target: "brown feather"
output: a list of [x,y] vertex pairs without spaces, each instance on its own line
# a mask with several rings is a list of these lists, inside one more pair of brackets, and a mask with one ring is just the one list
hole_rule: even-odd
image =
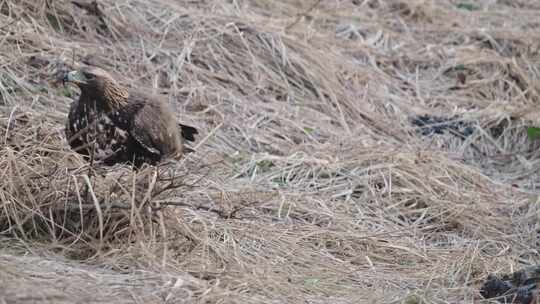
[[116,82],[108,73],[101,69],[93,67],[86,67],[77,71],[82,80],[72,80],[81,90],[81,97],[71,105],[66,128],[66,135],[71,147],[79,153],[89,156],[93,152],[95,160],[100,161],[107,165],[130,162],[138,167],[144,163],[155,164],[166,158],[179,158],[190,149],[183,146],[183,139],[194,140],[194,135],[199,133],[196,128],[176,123],[176,118],[172,109],[164,98],[134,90],[128,90]]

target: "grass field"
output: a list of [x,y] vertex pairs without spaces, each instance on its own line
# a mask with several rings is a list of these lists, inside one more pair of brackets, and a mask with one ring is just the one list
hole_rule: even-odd
[[[527,137],[527,126],[540,126],[537,109],[540,101],[540,4],[535,0],[309,0],[203,0],[102,0],[97,7],[81,1],[3,0],[0,9],[0,303],[481,303],[479,288],[489,273],[510,272],[540,261],[538,232],[540,145]],[[134,172],[128,166],[92,167],[68,147],[63,130],[69,105],[78,94],[77,88],[52,85],[55,73],[85,63],[105,67],[124,85],[167,95],[182,122],[198,127],[200,133],[191,153],[179,163]],[[421,128],[428,119],[435,119],[439,125]]]

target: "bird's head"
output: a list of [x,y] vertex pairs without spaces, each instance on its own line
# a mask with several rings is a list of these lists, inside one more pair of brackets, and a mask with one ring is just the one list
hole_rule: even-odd
[[117,83],[111,75],[102,68],[86,66],[66,73],[61,81],[64,83],[72,83],[79,87],[82,93],[91,96],[98,97],[97,100],[103,100],[104,102],[111,103],[109,106],[114,107],[118,103],[120,104],[128,98],[128,92],[121,85]]
[[117,84],[114,80],[111,75],[102,69],[95,67],[81,67],[81,68],[68,72],[64,75],[63,80],[64,84],[67,83],[72,83],[83,89],[87,87],[89,88],[98,89],[108,84]]

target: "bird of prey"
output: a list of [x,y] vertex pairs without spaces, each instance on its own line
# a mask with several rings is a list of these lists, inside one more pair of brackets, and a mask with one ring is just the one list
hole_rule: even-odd
[[71,104],[65,129],[67,139],[72,149],[77,152],[105,165],[110,166],[119,163],[128,163],[138,168],[144,163],[155,165],[167,158],[178,159],[184,154],[193,151],[184,145],[184,140],[195,141],[194,135],[199,133],[196,128],[178,123],[172,109],[162,96],[150,94],[134,89],[129,89],[121,85],[107,72],[100,68],[89,66],[84,66],[78,69],[65,73],[62,78],[63,83],[72,83],[79,87],[81,92],[79,99]]

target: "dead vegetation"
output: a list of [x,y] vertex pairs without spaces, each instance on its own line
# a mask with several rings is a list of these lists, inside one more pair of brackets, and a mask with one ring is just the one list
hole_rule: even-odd
[[[489,273],[507,272],[538,262],[538,144],[526,138],[526,126],[538,125],[539,71],[538,6],[535,1],[396,1],[380,0],[326,1],[170,1],[81,1],[0,1],[0,241],[0,299],[5,302],[88,303],[471,303],[480,300],[479,286]],[[196,150],[182,162],[134,172],[129,167],[91,168],[68,147],[62,131],[69,103],[78,91],[49,84],[56,71],[85,62],[109,69],[124,84],[167,95],[185,121],[200,129]],[[411,120],[425,114],[444,118],[435,133],[423,130]],[[449,126],[458,121],[467,131]]]

